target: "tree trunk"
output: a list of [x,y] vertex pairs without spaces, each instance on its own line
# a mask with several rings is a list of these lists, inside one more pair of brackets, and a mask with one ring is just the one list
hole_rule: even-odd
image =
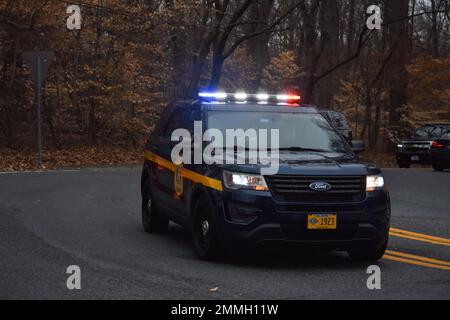
[[[182,99],[186,89],[187,83],[187,75],[190,73],[187,67],[186,54],[188,50],[187,43],[188,35],[184,28],[176,27],[178,23],[178,18],[175,14],[173,17],[169,15],[169,24],[171,27],[169,32],[170,36],[170,40],[169,44],[170,48],[170,59],[172,68],[170,77],[171,83],[167,93],[167,98],[172,101]],[[174,0],[167,0],[166,5],[172,10],[174,10]]]
[[209,51],[209,46],[201,49],[201,50],[197,57],[195,57],[192,65],[192,69],[190,81],[189,85],[186,91],[185,98],[187,99],[191,99],[196,97],[198,93],[198,85],[200,81],[201,76]]
[[388,24],[388,44],[390,49],[395,48],[390,62],[388,66],[390,73],[388,81],[388,87],[390,88],[389,101],[389,127],[399,127],[402,116],[402,108],[407,104],[407,98],[408,74],[405,66],[408,62],[409,56],[408,19],[404,19],[408,16],[409,8],[409,0],[396,0],[398,1],[385,0],[386,12],[386,20]]
[[210,81],[209,88],[210,91],[214,91],[218,88],[220,81],[223,67],[224,61],[223,57],[219,54],[215,54],[213,58],[213,64],[211,77]]
[[[264,68],[270,63],[270,57],[268,44],[270,39],[270,33],[265,33],[261,35],[253,38],[249,40],[247,45],[248,51],[254,65],[255,76],[255,80],[250,84],[251,90],[256,91],[260,86]],[[252,20],[268,24],[273,6],[275,0],[263,0],[254,3],[250,9],[250,15],[252,16]],[[258,29],[258,24],[253,24],[249,27],[248,34],[255,33]]]
[[312,96],[315,85],[315,75],[318,63],[317,54],[317,13],[319,6],[319,0],[309,5],[303,3],[300,8],[303,20],[303,26],[302,33],[303,45],[298,48],[297,60],[297,64],[303,71],[299,77],[298,81],[301,95],[302,95],[304,104],[308,104],[312,102]]
[[434,58],[439,58],[440,38],[438,27],[438,14],[437,12],[438,8],[436,4],[436,0],[430,0],[431,2],[431,10],[432,8],[431,19],[432,24],[431,27],[431,43],[432,47],[431,50]]
[[347,47],[349,53],[353,50],[353,44],[355,37],[355,0],[350,0],[349,5],[349,17],[348,26],[347,43]]
[[[339,33],[340,28],[339,13],[339,0],[327,0],[322,2],[321,15],[320,13],[321,35],[321,39],[324,43],[321,55],[320,66],[319,72],[323,72],[330,68],[339,62],[340,58]],[[317,90],[316,100],[319,105],[325,107],[332,107],[333,99],[339,88],[339,79],[340,71],[338,70],[319,82]]]

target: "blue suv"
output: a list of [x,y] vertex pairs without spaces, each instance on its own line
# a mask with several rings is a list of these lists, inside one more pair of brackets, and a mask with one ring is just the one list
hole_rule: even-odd
[[[282,244],[294,244],[347,251],[352,259],[363,261],[377,261],[384,255],[388,242],[391,212],[390,200],[381,170],[374,165],[362,161],[354,152],[349,143],[315,107],[301,105],[294,97],[285,95],[279,96],[257,95],[252,96],[240,94],[232,95],[222,94],[204,94],[196,101],[184,101],[166,107],[146,145],[144,165],[141,180],[142,204],[142,222],[145,231],[151,233],[165,233],[170,220],[192,231],[195,250],[200,259],[209,260],[220,257],[224,250],[251,249],[269,243]],[[276,130],[280,133],[277,146],[278,168],[275,174],[264,174],[262,170],[268,164],[255,161],[213,163],[206,161],[184,161],[194,157],[190,151],[200,147],[191,141],[185,145],[183,162],[173,158],[173,151],[180,141],[173,141],[174,133],[181,129],[195,136],[196,124],[202,123],[201,134],[211,129],[226,136],[228,130]],[[245,141],[232,148],[212,151],[229,159],[250,159],[252,150]],[[207,139],[201,139],[200,146],[205,149]],[[270,144],[266,151],[276,151]]]

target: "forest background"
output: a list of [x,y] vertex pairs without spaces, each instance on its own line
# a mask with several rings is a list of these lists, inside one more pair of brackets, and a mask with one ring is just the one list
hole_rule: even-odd
[[[224,0],[94,0],[90,1],[36,0],[0,0],[0,171],[36,169],[36,96],[28,69],[23,60],[24,51],[54,51],[55,55],[46,79],[43,96],[44,167],[49,168],[134,164],[141,162],[143,141],[153,127],[161,111],[169,102],[194,97],[199,89],[258,92],[300,91],[304,102],[343,111],[351,123],[356,138],[365,140],[368,150],[365,157],[383,166],[393,165],[393,148],[399,139],[411,133],[414,128],[427,122],[450,122],[450,0]],[[67,7],[77,4],[81,9],[82,22],[80,30],[67,29]],[[383,21],[379,30],[367,29],[368,9],[371,5],[380,6]]]

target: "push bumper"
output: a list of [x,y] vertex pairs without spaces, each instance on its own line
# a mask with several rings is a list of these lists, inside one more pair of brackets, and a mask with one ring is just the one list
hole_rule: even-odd
[[[310,247],[323,247],[344,249],[359,243],[371,243],[382,244],[387,240],[390,221],[390,213],[389,194],[384,191],[369,193],[364,201],[356,203],[323,204],[311,203],[281,203],[274,200],[269,194],[244,191],[240,193],[225,192],[224,197],[220,200],[222,209],[220,213],[218,231],[224,246],[237,248],[257,246],[267,244],[287,244],[304,245]],[[307,224],[308,214],[337,214],[337,230],[309,230]]]

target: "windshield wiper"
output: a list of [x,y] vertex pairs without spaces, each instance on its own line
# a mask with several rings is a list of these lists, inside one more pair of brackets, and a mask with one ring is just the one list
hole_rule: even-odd
[[293,147],[285,147],[283,148],[276,149],[274,150],[284,151],[303,152],[326,152],[328,153],[337,152],[332,150],[319,149],[311,148]]
[[[343,153],[347,154],[349,152],[345,150],[330,150],[315,148],[292,147],[284,147],[282,148],[269,148],[265,151],[282,151],[301,152],[305,152],[326,153]],[[258,149],[253,149],[246,147],[245,148],[241,147],[236,147],[235,145],[234,150],[234,152],[255,151],[261,151]],[[222,149],[224,151],[233,151],[233,149],[228,149],[226,147],[222,148],[218,148],[218,149]]]

